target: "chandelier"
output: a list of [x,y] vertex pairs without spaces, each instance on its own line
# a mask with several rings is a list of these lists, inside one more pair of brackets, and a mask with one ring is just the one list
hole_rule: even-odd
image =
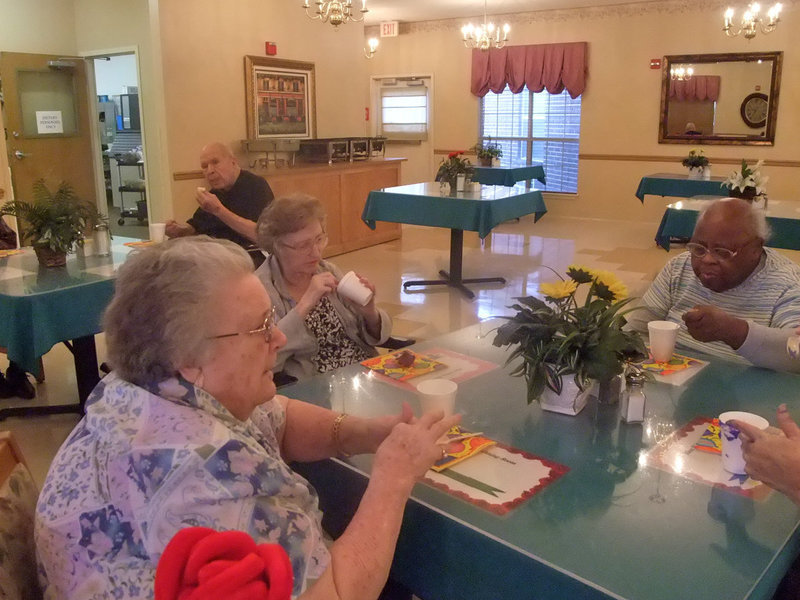
[[670,70],[670,78],[673,80],[682,81],[690,80],[694,72],[692,67],[672,67]]
[[367,59],[371,59],[374,55],[379,45],[379,41],[378,38],[372,37],[367,40],[368,48],[364,48],[364,52]]
[[361,15],[359,19],[354,16],[352,0],[315,0],[316,10],[313,14],[309,12],[310,5],[308,0],[304,0],[303,5],[307,16],[312,19],[317,19],[323,22],[330,22],[336,29],[340,25],[349,21],[363,21],[365,14],[369,11],[366,7],[366,0],[362,0]]
[[504,47],[507,41],[510,27],[507,23],[501,28],[495,26],[494,23],[487,22],[487,11],[486,0],[484,0],[484,18],[483,25],[474,26],[471,22],[461,28],[464,45],[468,48],[477,48],[482,51],[486,51],[492,47],[500,49]]
[[734,27],[733,23],[734,11],[731,7],[727,9],[724,16],[724,25],[723,30],[727,35],[732,37],[741,34],[748,40],[754,38],[759,29],[764,34],[770,33],[774,31],[780,19],[779,15],[782,8],[781,4],[777,3],[768,10],[765,23],[759,13],[761,8],[758,3],[752,2],[742,16],[740,27]]

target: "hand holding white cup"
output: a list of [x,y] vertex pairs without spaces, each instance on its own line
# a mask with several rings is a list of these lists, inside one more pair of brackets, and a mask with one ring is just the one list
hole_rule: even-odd
[[762,417],[748,412],[738,411],[729,411],[719,415],[722,465],[725,470],[734,474],[745,474],[745,462],[742,452],[741,430],[727,422],[734,420],[750,424],[762,430],[767,429],[769,425],[768,421]]
[[341,295],[361,306],[365,306],[369,303],[373,296],[373,292],[367,286],[363,285],[354,271],[349,271],[340,279],[337,285],[337,292]]
[[680,324],[670,321],[649,321],[648,326],[650,348],[653,359],[658,362],[669,362],[673,355]]
[[454,415],[456,394],[458,386],[455,382],[447,379],[428,379],[420,382],[416,386],[421,406],[422,414],[438,411],[442,411],[445,417]]

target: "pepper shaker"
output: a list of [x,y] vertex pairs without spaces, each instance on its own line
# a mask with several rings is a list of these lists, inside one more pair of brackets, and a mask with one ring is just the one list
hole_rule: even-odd
[[646,399],[643,388],[645,380],[645,375],[641,372],[636,371],[629,373],[626,377],[626,387],[620,407],[621,419],[627,423],[640,423],[644,421],[644,416]]

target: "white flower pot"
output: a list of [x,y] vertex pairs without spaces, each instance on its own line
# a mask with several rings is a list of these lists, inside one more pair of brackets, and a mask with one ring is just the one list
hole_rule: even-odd
[[710,180],[711,178],[711,171],[710,166],[706,166],[703,168],[702,175],[702,179],[705,180]]
[[703,173],[703,167],[689,167],[689,172],[688,179],[693,180],[698,180],[702,179]]
[[574,381],[573,376],[569,375],[563,377],[562,393],[558,395],[547,386],[542,394],[539,402],[542,409],[545,410],[573,416],[579,414],[586,404],[589,394],[589,389],[582,392]]

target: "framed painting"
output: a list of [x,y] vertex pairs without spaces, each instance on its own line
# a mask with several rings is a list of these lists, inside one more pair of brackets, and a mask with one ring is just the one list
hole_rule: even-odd
[[247,129],[249,139],[304,138],[312,138],[316,136],[315,92],[315,68],[313,63],[254,56],[245,56],[245,76]]

